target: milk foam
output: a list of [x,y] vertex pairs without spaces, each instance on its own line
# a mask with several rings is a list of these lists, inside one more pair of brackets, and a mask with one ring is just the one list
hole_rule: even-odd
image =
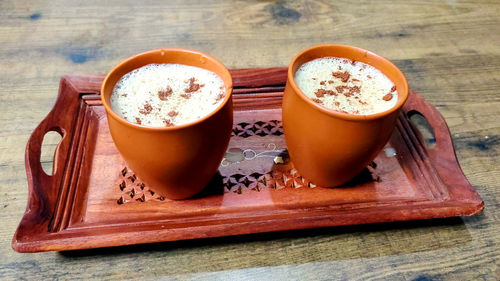
[[114,112],[131,122],[152,127],[167,127],[189,123],[202,118],[215,110],[224,100],[226,93],[223,80],[216,74],[208,70],[192,66],[177,64],[149,64],[125,74],[116,84],[110,99],[111,107]]
[[295,74],[295,82],[303,93],[318,103],[330,109],[352,114],[361,115],[369,115],[385,111],[395,106],[398,99],[398,94],[393,82],[377,69],[367,64],[342,58],[330,57],[323,57],[305,63],[299,68]]

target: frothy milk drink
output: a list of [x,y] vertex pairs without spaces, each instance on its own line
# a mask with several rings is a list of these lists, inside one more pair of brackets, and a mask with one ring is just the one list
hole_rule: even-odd
[[302,64],[295,74],[295,81],[302,92],[314,101],[330,109],[346,113],[360,115],[369,115],[385,111],[395,106],[398,98],[398,94],[395,86],[392,81],[376,68],[364,63],[343,58],[329,57],[323,57]]
[[190,123],[205,117],[215,110],[222,102],[226,96],[223,80],[216,74],[208,70],[192,66],[177,64],[150,64],[126,73],[116,84],[110,99],[111,107],[115,113],[129,121],[140,125],[154,127],[170,127]]

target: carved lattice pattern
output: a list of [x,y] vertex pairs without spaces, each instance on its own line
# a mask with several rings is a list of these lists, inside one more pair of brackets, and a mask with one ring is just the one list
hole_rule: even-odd
[[278,136],[283,135],[283,131],[282,122],[277,120],[272,120],[268,121],[259,121],[251,123],[243,122],[234,125],[232,135],[234,136],[246,138],[252,136],[263,136],[274,135]]
[[[285,172],[275,171],[264,173],[255,172],[250,174],[242,174],[238,173],[223,177],[222,182],[225,193],[233,192],[240,194],[247,192],[259,192],[266,188],[278,189],[289,188],[298,188],[305,187],[312,188],[316,186],[298,174],[294,168]],[[121,171],[119,183],[117,188],[122,192],[121,197],[117,200],[117,204],[122,204],[132,202],[163,201],[166,199],[147,187],[144,183],[140,182],[138,178],[129,169],[125,168]]]

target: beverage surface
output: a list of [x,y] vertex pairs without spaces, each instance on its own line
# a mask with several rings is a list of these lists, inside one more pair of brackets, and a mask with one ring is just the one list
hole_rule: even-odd
[[152,127],[169,127],[189,123],[205,117],[215,110],[222,102],[226,96],[226,92],[223,80],[216,74],[208,70],[192,66],[177,64],[149,64],[125,74],[116,84],[110,99],[111,107],[115,113],[129,121],[140,125]]
[[372,66],[364,63],[343,58],[329,57],[323,57],[305,63],[296,71],[294,79],[299,88],[303,93],[314,101],[330,109],[346,113],[360,115],[369,115],[385,111],[395,106],[398,98],[398,94],[395,86],[391,80],[380,71]]

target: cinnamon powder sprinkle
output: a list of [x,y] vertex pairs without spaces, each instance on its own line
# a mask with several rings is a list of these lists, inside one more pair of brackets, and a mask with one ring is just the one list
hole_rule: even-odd
[[170,111],[168,114],[168,116],[173,117],[177,116],[178,114],[178,112],[176,111]]
[[334,89],[336,89],[338,93],[342,94],[345,89],[350,89],[348,88],[350,87],[346,86],[341,85],[343,86],[338,86]]
[[135,120],[136,118],[136,123],[140,125],[142,124],[142,122],[140,118],[136,117]]
[[336,101],[335,103],[334,101],[335,106],[340,106],[340,102]]
[[216,102],[220,101],[220,100],[224,99],[225,95],[226,96],[224,92],[221,93],[220,92],[216,98]]
[[391,89],[391,93],[396,91],[396,86],[394,85]]
[[326,90],[325,94],[332,96],[333,94],[333,96],[337,96],[338,94],[335,92],[331,90]]
[[393,97],[394,96],[390,93],[385,95],[384,95],[382,99],[385,101],[390,101]]
[[351,87],[346,87],[348,88],[348,92],[342,94],[347,97],[350,97],[357,93],[360,93],[360,87],[358,86],[355,86]]
[[144,108],[139,110],[140,113],[146,115],[150,113],[153,109],[151,105],[149,103],[145,103],[147,104],[144,104]]
[[329,84],[333,84],[335,82],[333,80],[329,80],[328,83]]
[[204,84],[199,84],[194,82],[195,80],[195,78],[193,77],[188,80],[189,82],[189,87],[184,90],[186,93],[190,93],[198,91],[200,88],[204,86]]
[[186,99],[192,98],[191,97],[191,95],[189,94],[180,94],[180,96]]
[[317,97],[319,98],[324,96],[326,92],[324,89],[318,89],[315,93],[316,97]]
[[165,90],[161,90],[158,92],[158,96],[160,100],[164,101],[168,99],[167,98],[171,95],[173,91],[171,87],[167,87]]
[[335,78],[340,78],[343,83],[344,81],[344,83],[348,81],[350,77],[350,76],[349,72],[345,71],[343,73],[341,72],[332,72],[332,76],[337,77]]
[[322,104],[322,101],[319,99],[316,98],[312,99],[312,100],[317,103]]
[[327,83],[325,81],[321,81],[320,84],[321,85],[325,85]]
[[163,119],[164,122],[166,127],[171,127],[175,125],[170,121],[172,120],[167,119]]
[[351,93],[360,93],[360,86],[352,86],[354,87],[350,87],[349,90]]

